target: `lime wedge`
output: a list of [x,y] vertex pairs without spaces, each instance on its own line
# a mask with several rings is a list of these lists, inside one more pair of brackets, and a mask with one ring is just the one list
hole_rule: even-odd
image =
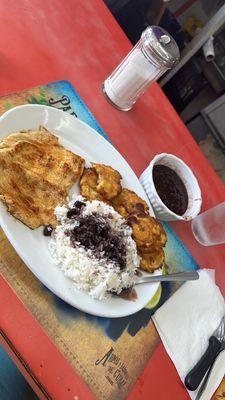
[[[146,306],[145,308],[151,309],[155,307],[159,302],[161,297],[162,292],[162,288],[161,283],[160,283],[158,288],[155,294]],[[166,270],[165,265],[164,263],[162,270],[162,275],[165,275],[166,274]]]
[[161,284],[160,284],[155,294],[150,301],[146,306],[145,308],[151,309],[155,307],[159,302],[161,297],[162,289]]

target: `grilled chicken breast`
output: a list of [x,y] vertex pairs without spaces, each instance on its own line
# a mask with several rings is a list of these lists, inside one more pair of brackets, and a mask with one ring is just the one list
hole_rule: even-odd
[[25,131],[9,135],[0,142],[0,197],[7,207],[9,212],[15,217],[32,229],[36,228],[42,225],[50,224],[54,226],[56,222],[54,214],[54,210],[56,206],[65,203],[68,192],[71,187],[83,173],[84,165],[85,161],[79,156],[67,150],[58,143],[58,139],[44,128],[40,128],[39,131]]

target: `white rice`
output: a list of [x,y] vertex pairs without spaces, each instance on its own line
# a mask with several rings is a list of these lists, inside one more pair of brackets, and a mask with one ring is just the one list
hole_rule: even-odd
[[[74,281],[76,288],[87,292],[91,297],[101,300],[109,297],[111,292],[119,293],[125,288],[131,287],[135,282],[135,274],[136,270],[139,266],[139,257],[137,253],[136,245],[131,236],[131,228],[127,225],[125,220],[110,206],[102,202],[95,200],[91,202],[87,201],[81,196],[73,196],[66,206],[56,207],[55,214],[59,223],[54,232],[49,244],[49,249],[54,261],[64,273],[68,277]],[[95,256],[92,251],[86,249],[77,243],[76,247],[71,246],[70,238],[64,234],[67,229],[71,230],[78,222],[74,219],[67,219],[67,212],[77,200],[85,202],[86,206],[82,208],[81,215],[86,216],[94,213],[101,217],[105,220],[111,214],[110,225],[114,233],[123,234],[126,251],[126,259],[125,268],[121,271],[119,265],[113,261],[111,262],[105,257],[103,251],[100,259]]]

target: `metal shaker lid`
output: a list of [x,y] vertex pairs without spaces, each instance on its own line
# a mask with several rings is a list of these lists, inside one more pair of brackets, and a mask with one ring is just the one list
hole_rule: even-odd
[[180,57],[180,53],[177,44],[170,34],[162,28],[158,26],[150,26],[142,33],[141,40],[141,44],[142,50],[146,57],[150,58],[154,57],[158,63],[168,68],[171,68],[176,65],[179,61]]

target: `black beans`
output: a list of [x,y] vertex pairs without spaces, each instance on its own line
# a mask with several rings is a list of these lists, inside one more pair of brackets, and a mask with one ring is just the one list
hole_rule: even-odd
[[70,209],[67,213],[67,218],[71,219],[72,218],[75,216],[80,214],[80,210],[76,208],[74,208]]
[[43,231],[44,236],[51,236],[51,234],[53,231],[53,227],[50,225],[46,225],[43,230]]
[[[96,257],[99,258],[105,257],[110,261],[115,262],[120,268],[122,271],[126,265],[126,249],[122,234],[114,234],[108,221],[101,218],[96,215],[89,215],[87,216],[76,216],[76,220],[79,224],[72,229],[74,230],[67,231],[67,235],[70,236],[71,243],[75,248],[78,241],[82,247],[87,249],[91,249]],[[72,213],[74,208],[68,211]]]
[[67,213],[67,218],[71,219],[76,216],[79,215],[80,215],[82,207],[85,206],[85,203],[81,201],[78,200],[74,203],[73,208],[71,208]]
[[172,211],[178,215],[183,215],[187,209],[188,205],[188,195],[186,187],[184,183],[180,177],[175,171],[168,167],[164,165],[155,165],[153,169],[153,180],[158,194],[164,204]]
[[84,206],[85,206],[85,203],[81,201],[77,200],[74,204],[74,207],[80,209]]

